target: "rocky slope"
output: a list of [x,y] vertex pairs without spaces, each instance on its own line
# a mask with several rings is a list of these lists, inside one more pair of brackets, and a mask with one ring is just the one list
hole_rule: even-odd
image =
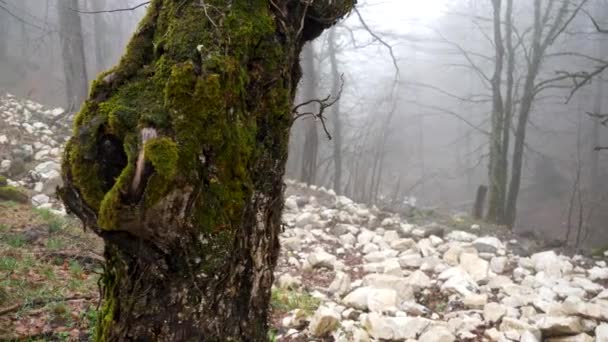
[[605,261],[559,255],[552,251],[539,252],[527,257],[517,255],[518,240],[503,241],[479,231],[473,233],[436,225],[416,226],[388,213],[384,213],[322,189],[314,191],[302,185],[289,182],[284,219],[286,226],[282,239],[283,251],[275,285],[279,288],[300,288],[321,300],[321,305],[310,317],[303,317],[297,308],[282,320],[281,339],[304,340],[368,341],[372,340],[437,342],[462,341],[608,341],[608,291],[605,286],[608,279],[608,269]]
[[[273,325],[277,331],[275,338],[280,341],[407,341],[437,342],[462,341],[608,341],[608,268],[605,261],[559,255],[552,251],[522,254],[522,241],[499,239],[477,225],[466,231],[436,224],[415,225],[396,215],[357,203],[326,190],[287,181],[282,250],[276,273],[275,294],[287,294],[290,304],[273,310]],[[62,147],[69,133],[69,124],[62,120],[63,109],[49,109],[30,101],[23,101],[9,95],[0,97],[0,174],[9,178],[9,184],[27,189],[33,205],[66,214],[53,195],[54,189],[60,182],[59,172]]]
[[61,184],[60,169],[61,154],[69,132],[69,124],[65,119],[64,110],[60,108],[50,109],[32,101],[19,99],[11,95],[0,96],[0,175],[8,178],[9,185],[27,189],[33,205],[37,207],[56,210],[57,214],[63,212],[62,206],[52,197],[56,187]]

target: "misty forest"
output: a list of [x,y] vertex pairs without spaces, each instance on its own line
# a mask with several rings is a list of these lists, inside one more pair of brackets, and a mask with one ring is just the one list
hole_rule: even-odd
[[0,0],[0,341],[401,341],[414,342],[494,341],[551,342],[608,341],[608,77],[608,0]]

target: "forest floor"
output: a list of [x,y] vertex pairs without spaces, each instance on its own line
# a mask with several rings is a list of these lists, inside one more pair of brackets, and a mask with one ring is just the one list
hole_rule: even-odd
[[101,255],[102,245],[100,240],[90,232],[85,232],[78,223],[72,219],[54,215],[50,211],[12,202],[0,202],[0,295],[0,340],[53,341],[89,341],[92,337],[98,299],[97,281],[103,260]]
[[[96,235],[89,231],[84,231],[79,221],[72,218],[57,215],[48,210],[35,208],[28,204],[22,204],[10,201],[0,201],[0,286],[0,341],[90,341],[94,339],[99,297],[99,290],[97,282],[102,271],[103,255],[103,243]],[[311,315],[320,305],[321,301],[304,292],[276,289],[272,295],[272,326],[280,326],[282,318],[289,312],[295,309],[301,309],[307,315]]]

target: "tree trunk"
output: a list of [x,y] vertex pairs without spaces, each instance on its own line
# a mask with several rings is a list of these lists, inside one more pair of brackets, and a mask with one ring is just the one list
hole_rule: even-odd
[[[309,185],[316,184],[318,149],[319,141],[316,120],[309,116],[304,118],[305,124],[305,134],[304,147],[302,157],[302,163],[301,180]],[[314,65],[314,47],[311,43],[304,47],[303,60],[303,72],[305,77],[303,93],[304,101],[308,101],[316,98],[317,76],[317,72]],[[315,104],[309,104],[302,109],[306,112],[314,113],[317,109]]]
[[474,204],[473,213],[473,218],[477,219],[481,219],[483,216],[484,207],[486,199],[486,196],[488,189],[485,185],[480,185],[477,190]]
[[534,25],[530,61],[528,65],[519,112],[515,136],[511,176],[505,210],[505,222],[508,227],[512,229],[516,219],[517,203],[521,182],[521,175],[523,163],[525,138],[530,114],[536,94],[535,83],[547,45],[542,42],[541,1],[535,0],[534,7]]
[[[337,195],[341,195],[342,177],[342,126],[340,116],[340,98],[332,105],[331,112],[333,127],[333,147],[334,169],[334,181],[333,188]],[[338,63],[336,55],[336,43],[335,28],[331,28],[329,35],[328,43],[329,45],[329,54],[331,63],[332,79],[332,93],[334,96],[338,96],[341,86],[341,79],[338,67]]]
[[[284,0],[214,1],[212,10],[197,0],[153,0],[119,65],[101,75],[93,84],[89,98],[75,120],[74,135],[67,145],[63,166],[64,188],[59,192],[67,208],[104,239],[106,263],[101,281],[103,288],[103,304],[100,312],[97,336],[100,341],[262,341],[267,339],[269,301],[274,269],[279,251],[278,241],[283,203],[283,182],[294,93],[300,74],[298,58],[303,43],[316,37],[353,7],[353,1],[316,1],[312,4]],[[334,18],[319,22],[311,18]]]
[[506,186],[506,167],[503,163],[503,153],[502,138],[504,119],[504,106],[501,89],[504,58],[505,54],[501,26],[501,0],[492,0],[493,8],[494,41],[495,51],[494,73],[491,81],[492,89],[492,110],[491,121],[492,125],[490,138],[489,171],[489,200],[487,217],[488,221],[496,223],[502,223],[504,215],[504,210]]
[[[110,32],[110,27],[107,23],[107,17],[103,14],[95,14],[93,19],[95,46],[95,69],[100,73],[108,67],[109,53],[111,48],[108,43],[107,37]],[[106,9],[106,0],[97,0],[93,3],[92,10],[95,11],[102,11]]]
[[88,84],[88,80],[86,68],[86,62],[82,32],[81,20],[78,12],[74,11],[79,8],[78,4],[78,0],[67,0],[58,5],[59,25],[62,34],[60,34],[62,55],[66,88],[66,107],[72,109],[78,109],[87,97]]
[[0,9],[0,61],[6,61],[8,56],[7,54],[9,43],[9,35],[10,23],[8,15]]

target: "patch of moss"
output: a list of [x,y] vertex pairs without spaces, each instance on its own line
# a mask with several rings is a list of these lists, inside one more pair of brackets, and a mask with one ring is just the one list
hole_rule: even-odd
[[3,176],[0,175],[0,186],[7,186],[8,182],[7,183],[7,178]]
[[0,186],[0,200],[7,201],[12,201],[20,203],[28,203],[29,199],[29,197],[24,193],[18,189],[10,186]]

